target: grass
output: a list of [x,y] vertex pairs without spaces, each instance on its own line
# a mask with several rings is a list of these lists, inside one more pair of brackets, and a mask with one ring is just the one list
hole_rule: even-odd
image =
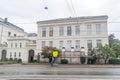
[[8,61],[0,61],[0,65],[7,64],[12,64],[14,62]]

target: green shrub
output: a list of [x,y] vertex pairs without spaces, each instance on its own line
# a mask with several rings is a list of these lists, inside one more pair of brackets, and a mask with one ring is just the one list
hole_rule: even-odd
[[120,59],[118,58],[111,58],[113,59],[109,59],[109,64],[120,64]]
[[9,58],[9,61],[13,61],[13,58]]
[[14,62],[17,62],[19,60],[16,58],[14,58]]
[[95,64],[97,59],[96,57],[92,57],[88,58],[88,64]]
[[68,64],[68,60],[66,59],[61,59],[61,64]]
[[86,59],[85,57],[80,57],[81,64],[84,64]]
[[19,58],[17,61],[18,63],[22,63],[22,59]]
[[36,60],[34,60],[30,63],[38,63],[38,61]]

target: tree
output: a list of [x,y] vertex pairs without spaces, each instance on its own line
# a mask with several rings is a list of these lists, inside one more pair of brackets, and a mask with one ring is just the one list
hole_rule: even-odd
[[106,64],[111,57],[115,56],[115,54],[114,50],[107,45],[104,46],[100,48],[99,49],[100,53],[98,55],[102,58],[104,59],[105,63]]
[[114,42],[111,46],[111,48],[115,51],[116,57],[119,57],[120,53],[120,41],[118,42]]
[[114,34],[110,34],[108,38],[109,38],[109,46],[112,47],[112,44],[116,43],[114,42],[119,42],[119,40],[117,38],[116,40]]
[[109,37],[109,46],[115,51],[116,57],[119,57],[120,53],[120,42],[117,38],[116,40],[114,34],[110,34]]
[[99,53],[100,52],[98,48],[92,48],[94,49],[90,48],[88,51],[88,55],[90,56],[89,60],[90,62],[88,63],[95,64],[96,63],[99,58],[100,58]]
[[42,54],[40,55],[43,55],[43,58],[48,58],[49,60],[50,63],[52,59],[52,52],[54,51],[58,51],[58,52],[60,56],[61,51],[55,47],[47,46],[46,46],[42,48]]

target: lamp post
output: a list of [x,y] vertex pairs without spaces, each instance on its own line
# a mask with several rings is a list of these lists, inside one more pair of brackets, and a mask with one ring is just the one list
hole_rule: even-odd
[[40,62],[40,53],[38,51],[37,61]]
[[40,58],[39,60],[40,62],[43,56],[41,55],[42,51],[39,52]]
[[70,63],[72,63],[72,55],[71,54],[75,53],[74,52],[74,47],[71,47],[71,52],[70,57]]
[[81,52],[84,54],[85,58],[85,64],[87,64],[87,54],[88,56],[87,52],[86,52],[84,47],[81,47]]
[[65,58],[65,47],[62,47],[62,52],[64,55],[64,60]]

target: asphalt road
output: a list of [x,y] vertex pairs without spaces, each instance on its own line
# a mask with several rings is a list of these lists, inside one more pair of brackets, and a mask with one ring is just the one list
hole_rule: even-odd
[[86,68],[86,65],[81,67],[80,65],[78,66],[74,66],[70,65],[66,66],[59,66],[59,65],[55,67],[51,67],[50,65],[25,65],[15,64],[13,65],[0,65],[0,80],[9,80],[7,79],[14,80],[120,80],[120,67],[100,67],[102,66],[97,67],[93,66],[95,67],[91,67],[87,66]]

